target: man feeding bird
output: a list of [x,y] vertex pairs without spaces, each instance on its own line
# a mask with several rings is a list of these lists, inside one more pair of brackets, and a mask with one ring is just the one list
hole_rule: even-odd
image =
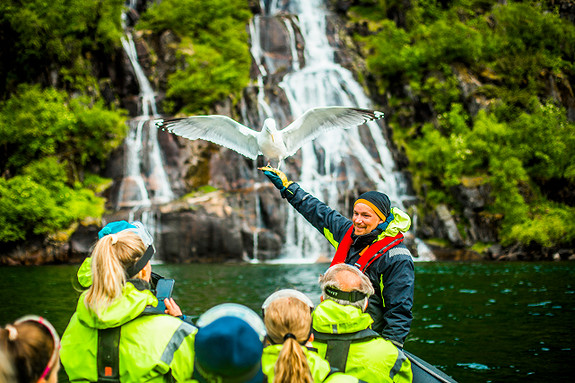
[[351,218],[346,217],[306,191],[297,183],[290,180],[283,171],[267,166],[259,168],[279,191],[281,196],[334,246],[336,250],[331,265],[345,263],[357,268],[367,276],[371,282],[375,293],[369,297],[367,311],[373,319],[371,329],[377,332],[397,346],[402,348],[411,326],[414,289],[414,264],[410,251],[404,243],[404,233],[408,231],[411,225],[411,217],[397,207],[392,206],[389,197],[384,193],[374,190],[363,193],[354,201]]
[[194,116],[189,117],[163,120],[157,120],[155,125],[172,133],[192,140],[199,139],[206,140],[233,150],[253,160],[261,154],[269,160],[277,160],[279,165],[284,159],[292,155],[306,143],[314,139],[323,133],[339,128],[348,129],[383,117],[384,113],[372,110],[338,106],[336,107],[320,107],[310,109],[282,130],[277,130],[275,120],[269,118],[265,120],[261,131],[257,131],[242,124],[226,116],[220,115]]

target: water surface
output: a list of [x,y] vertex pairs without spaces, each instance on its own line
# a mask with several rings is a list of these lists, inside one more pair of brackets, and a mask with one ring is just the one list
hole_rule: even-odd
[[[574,360],[575,334],[572,328],[575,321],[575,263],[416,263],[416,290],[412,330],[405,345],[406,349],[440,368],[460,382],[572,382],[575,371]],[[303,265],[219,265],[189,264],[185,265],[154,265],[154,271],[176,280],[174,296],[186,314],[196,316],[218,303],[233,302],[244,304],[257,311],[265,298],[277,289],[289,287],[298,289],[309,295],[315,304],[319,302],[320,291],[317,285],[317,279],[327,266],[321,264]],[[79,291],[75,290],[75,272],[79,266],[1,267],[0,292],[3,298],[0,308],[0,325],[30,313],[44,315],[62,333],[75,308]]]

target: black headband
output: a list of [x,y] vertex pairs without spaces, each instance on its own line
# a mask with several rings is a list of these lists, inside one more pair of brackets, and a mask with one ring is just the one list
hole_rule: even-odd
[[147,249],[142,257],[133,265],[129,267],[126,271],[126,274],[127,272],[129,278],[132,278],[140,272],[146,265],[150,260],[151,258],[155,253],[155,248],[153,244],[151,244]]
[[[290,338],[296,340],[296,342],[303,346],[306,344],[310,337],[312,333],[313,329],[313,318],[312,320],[312,324],[310,327],[310,329],[306,340],[302,342],[298,342],[296,337],[294,334],[290,333],[286,333],[283,338],[283,342]],[[270,344],[274,345],[279,343],[274,342],[272,338],[268,335],[267,334],[266,337]]]
[[326,295],[332,298],[337,299],[344,300],[350,302],[356,302],[364,299],[367,295],[363,293],[358,291],[354,291],[348,292],[342,291],[331,286],[326,286],[324,289]]

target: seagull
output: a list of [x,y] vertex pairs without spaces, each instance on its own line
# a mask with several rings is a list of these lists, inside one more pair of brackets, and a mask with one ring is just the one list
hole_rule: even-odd
[[155,121],[156,126],[176,135],[192,140],[201,139],[206,140],[233,150],[254,161],[261,154],[269,160],[276,160],[280,165],[284,159],[294,154],[306,143],[316,138],[321,134],[338,128],[343,129],[351,128],[384,117],[384,113],[373,110],[338,106],[331,107],[319,107],[310,109],[286,127],[278,131],[275,119],[266,118],[261,131],[257,131],[242,124],[226,116],[219,115],[192,116],[187,118],[161,119]]

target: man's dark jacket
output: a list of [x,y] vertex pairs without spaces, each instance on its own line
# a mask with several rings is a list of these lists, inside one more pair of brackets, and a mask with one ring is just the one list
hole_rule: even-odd
[[[404,244],[400,243],[387,251],[369,266],[365,273],[369,278],[376,292],[370,299],[368,310],[374,321],[372,329],[402,348],[411,326],[414,288],[414,265],[410,252]],[[298,212],[326,237],[336,249],[353,223],[353,222],[305,191],[297,183],[293,183],[287,188],[282,190],[282,194]],[[359,258],[359,253],[368,245],[386,236],[396,236],[399,231],[404,232],[408,230],[411,222],[409,216],[397,208],[392,208],[393,220],[385,229],[379,226],[370,233],[360,236],[352,235],[353,242],[347,255],[345,263],[353,265]]]

